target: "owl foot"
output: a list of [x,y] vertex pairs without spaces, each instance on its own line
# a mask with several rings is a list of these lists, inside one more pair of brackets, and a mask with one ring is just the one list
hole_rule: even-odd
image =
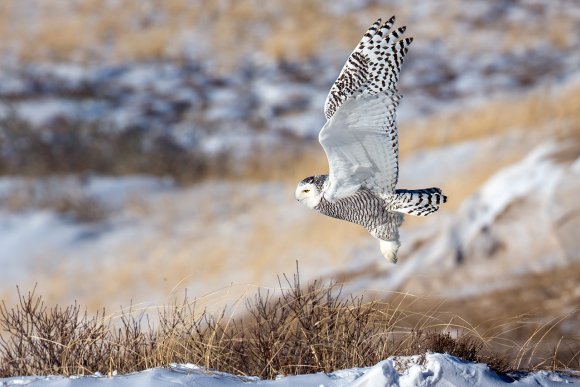
[[380,246],[381,252],[386,259],[391,261],[391,262],[396,264],[398,260],[397,255],[398,249],[400,245],[399,241],[397,240],[380,240]]

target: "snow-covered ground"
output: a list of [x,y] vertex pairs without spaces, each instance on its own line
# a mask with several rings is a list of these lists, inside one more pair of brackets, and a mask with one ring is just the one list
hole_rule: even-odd
[[[75,126],[90,126],[99,131],[141,130],[150,142],[164,135],[177,146],[190,152],[213,154],[222,150],[243,157],[258,143],[283,146],[287,135],[313,139],[323,123],[322,107],[329,88],[356,41],[347,47],[337,51],[338,42],[324,42],[318,56],[309,60],[282,62],[245,60],[225,74],[214,70],[213,65],[219,58],[192,58],[181,63],[161,60],[144,63],[110,64],[87,66],[74,63],[0,64],[0,119],[21,120],[36,129],[58,128],[67,122]],[[417,2],[401,20],[408,25],[408,33],[416,37],[406,61],[400,81],[400,89],[406,99],[397,112],[399,120],[403,121],[451,109],[463,109],[503,93],[515,93],[567,82],[580,66],[580,42],[577,34],[565,34],[560,45],[550,44],[557,32],[543,33],[533,39],[520,42],[505,31],[520,23],[523,29],[537,30],[536,24],[546,26],[545,19],[565,13],[567,22],[579,24],[580,9],[575,2],[554,1],[538,6],[535,1],[517,2],[491,1],[477,4],[458,3],[451,7],[454,17],[441,19],[440,7]],[[0,143],[0,156],[18,150],[18,143]],[[48,135],[42,140],[57,142],[60,138]],[[334,46],[333,55],[328,54],[327,46]],[[372,22],[367,20],[360,33]],[[354,8],[366,8],[367,3]]]
[[[279,182],[261,183],[210,181],[185,189],[178,187],[169,180],[134,176],[123,178],[91,177],[82,181],[75,177],[49,179],[42,181],[10,178],[3,180],[0,201],[4,203],[0,225],[0,260],[3,266],[0,275],[3,291],[14,296],[15,285],[27,287],[37,283],[40,289],[62,301],[80,298],[95,306],[99,304],[118,305],[131,299],[135,302],[156,303],[174,296],[175,291],[185,287],[198,298],[232,284],[239,287],[271,286],[276,284],[276,274],[294,272],[297,258],[304,265],[316,262],[321,269],[303,275],[305,280],[331,274],[336,268],[335,264],[346,261],[349,250],[340,252],[341,246],[328,250],[307,235],[308,220],[317,218],[297,206],[293,197],[293,187]],[[74,204],[59,211],[59,197],[70,203],[80,202],[81,206],[93,206],[103,213],[102,218],[91,222],[76,220]],[[30,197],[23,210],[6,208],[22,199],[27,191]],[[71,277],[84,279],[80,281],[69,281]],[[97,272],[107,277],[94,277]],[[301,238],[303,243],[294,243]]]
[[0,385],[10,386],[14,385],[67,386],[91,386],[103,384],[116,387],[131,386],[204,386],[208,387],[219,386],[227,387],[240,386],[265,386],[280,387],[303,386],[337,387],[341,386],[364,387],[461,386],[499,387],[504,386],[580,386],[580,378],[546,371],[505,375],[499,376],[486,365],[467,362],[449,355],[439,354],[427,354],[423,363],[418,356],[390,358],[371,367],[342,370],[328,374],[320,373],[308,375],[282,376],[274,380],[263,380],[253,377],[240,377],[225,373],[207,370],[191,364],[172,364],[168,369],[157,368],[127,375],[104,376],[100,375],[68,378],[55,376],[43,377],[19,377],[0,379]]
[[[455,212],[444,209],[434,217],[423,219],[408,218],[403,228],[399,265],[393,267],[381,258],[376,242],[357,226],[322,217],[297,205],[293,196],[294,184],[279,182],[240,182],[212,180],[187,188],[178,187],[171,179],[140,176],[117,178],[93,176],[38,179],[0,178],[0,260],[3,265],[0,276],[7,297],[17,284],[26,287],[36,284],[57,300],[66,301],[79,297],[92,305],[125,303],[130,299],[147,304],[161,302],[183,287],[198,298],[231,285],[238,290],[276,285],[276,274],[293,273],[296,259],[300,262],[304,280],[345,274],[352,279],[346,284],[349,290],[381,289],[385,291],[407,290],[414,293],[446,296],[466,294],[477,289],[483,291],[527,272],[544,270],[576,260],[573,217],[563,228],[555,225],[578,203],[573,194],[578,165],[573,151],[565,160],[553,161],[563,151],[561,143],[540,146],[526,158],[494,176]],[[402,160],[400,187],[439,186],[452,194],[451,182],[464,181],[481,168],[500,167],[516,152],[524,153],[542,140],[526,133],[513,132],[499,137],[475,141],[413,154]],[[543,217],[541,222],[530,221],[526,232],[512,233],[521,217],[511,218],[500,215],[520,201],[541,210],[527,212],[532,219]],[[482,162],[492,149],[495,159]],[[550,235],[554,243],[541,239],[538,235]],[[421,279],[428,271],[428,290]],[[94,272],[102,273],[107,279],[95,279]],[[83,281],[67,281],[72,276]]]
[[[410,235],[402,246],[400,264],[396,270],[382,270],[384,274],[371,283],[365,281],[365,286],[398,288],[405,284],[404,289],[411,292],[422,294],[434,292],[445,298],[464,297],[495,289],[513,286],[518,277],[534,272],[538,273],[580,262],[578,231],[580,220],[577,215],[580,203],[575,193],[580,191],[580,154],[575,145],[549,142],[538,146],[520,161],[500,170],[484,183],[480,189],[464,201],[457,212],[448,216],[441,215],[423,222],[423,231],[418,230]],[[460,152],[466,144],[457,148]]]

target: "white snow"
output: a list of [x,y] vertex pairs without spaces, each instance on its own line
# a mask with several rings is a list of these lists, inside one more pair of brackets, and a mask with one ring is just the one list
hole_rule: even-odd
[[[64,297],[95,297],[113,307],[132,300],[148,305],[163,302],[176,289],[186,288],[198,298],[226,287],[234,286],[235,292],[249,291],[257,286],[275,286],[277,274],[294,272],[297,258],[305,268],[316,266],[316,270],[301,270],[305,281],[328,275],[347,259],[351,247],[344,248],[342,254],[332,254],[322,246],[312,247],[312,243],[296,244],[292,238],[310,225],[310,219],[319,220],[314,213],[298,207],[292,194],[293,188],[277,182],[266,183],[209,181],[188,188],[178,187],[169,179],[138,176],[113,177],[87,176],[81,179],[72,177],[52,178],[38,181],[7,177],[0,179],[0,275],[1,289],[9,300],[13,299],[15,284],[27,288],[37,283],[42,290],[53,285],[66,288]],[[95,204],[105,211],[104,219],[93,222],[80,222],[54,209],[52,202],[58,203],[59,198],[80,199],[82,203]],[[114,278],[127,269],[132,273],[150,270],[150,274],[131,275],[132,286],[120,286]],[[20,200],[27,195],[31,196],[15,210],[10,203]],[[87,280],[71,281],[69,277],[81,275]],[[372,257],[377,258],[378,245]],[[260,205],[254,202],[260,196]]]
[[[562,171],[546,155],[549,149],[544,145],[519,162],[493,176],[457,215],[442,211],[435,217],[421,220],[420,226],[402,227],[399,264],[392,267],[382,259],[376,241],[354,227],[338,239],[332,236],[344,224],[322,218],[296,205],[292,194],[294,186],[273,182],[232,182],[210,181],[188,188],[178,187],[169,179],[138,176],[113,177],[53,178],[38,181],[7,177],[0,179],[0,259],[3,266],[0,275],[6,293],[17,284],[27,287],[33,280],[47,287],[52,279],[66,284],[66,291],[88,293],[97,299],[104,297],[113,304],[135,297],[144,302],[157,302],[178,282],[198,297],[231,284],[273,286],[277,274],[292,272],[297,258],[306,279],[337,274],[337,270],[351,273],[382,273],[371,277],[364,275],[345,284],[349,291],[365,291],[371,289],[396,290],[418,277],[452,276],[457,282],[445,281],[438,294],[462,295],[470,289],[494,289],[496,282],[481,274],[461,282],[454,256],[458,245],[470,246],[473,239],[485,241],[487,236],[476,233],[519,198],[537,191],[536,199],[548,203],[554,187],[562,181]],[[500,138],[480,140],[412,154],[402,160],[401,186],[411,188],[441,185],[445,191],[445,181],[467,177],[482,159],[479,155],[494,152],[496,161],[514,152],[514,147],[530,140],[534,136],[515,133]],[[51,274],[55,267],[75,273],[91,270],[109,273],[122,272],[133,265],[159,267],[152,276],[135,276],[135,289],[129,294],[104,295],[98,289],[93,292],[90,279],[80,285],[66,281],[66,275]],[[55,213],[50,203],[58,201],[60,197],[81,199],[102,206],[105,213],[103,221],[89,223],[75,222],[62,214]],[[468,266],[492,275],[510,276],[501,260],[483,261]],[[527,250],[522,261],[510,259],[512,270],[529,270],[533,263]],[[12,209],[10,202],[30,194],[29,205],[20,210]],[[550,206],[535,215],[549,211],[551,218],[561,218],[561,209]],[[533,249],[544,262],[562,262],[547,256],[541,258],[541,249]],[[227,270],[240,262],[245,262],[243,270]],[[319,239],[329,238],[329,244],[319,244]],[[547,178],[537,179],[538,170]],[[476,219],[469,215],[479,208]],[[512,227],[509,236],[520,229]],[[170,267],[181,267],[175,274]],[[164,265],[170,256],[172,265]],[[231,252],[226,246],[237,246]]]
[[458,229],[462,234],[461,239],[468,243],[483,229],[492,225],[494,221],[509,205],[519,201],[527,196],[540,197],[551,197],[564,172],[563,168],[558,168],[549,157],[557,151],[560,145],[556,143],[547,143],[536,148],[522,161],[499,172],[494,176],[481,188],[479,192],[463,205],[463,211],[467,215]]
[[240,377],[225,373],[209,370],[190,364],[173,364],[168,368],[157,368],[126,375],[105,376],[99,375],[67,378],[58,376],[41,377],[33,376],[0,379],[0,385],[26,385],[31,384],[45,386],[82,386],[103,384],[115,387],[152,385],[161,387],[179,385],[183,386],[230,387],[251,385],[281,387],[314,386],[336,387],[343,386],[363,387],[466,386],[498,387],[507,385],[520,387],[529,386],[580,386],[580,379],[567,375],[544,371],[524,374],[501,376],[490,370],[487,365],[467,362],[449,355],[432,353],[425,356],[424,362],[420,362],[420,356],[390,358],[371,367],[342,370],[328,374],[320,373],[305,375],[279,377],[274,380],[261,380],[255,377]]
[[74,104],[70,102],[65,102],[54,99],[45,99],[43,100],[36,100],[20,104],[17,108],[16,111],[18,115],[36,127],[58,118],[65,117],[74,116],[78,110]]
[[[473,194],[469,196],[456,212],[440,211],[437,216],[423,219],[420,226],[402,229],[398,264],[392,268],[377,266],[373,269],[374,276],[361,275],[359,279],[346,284],[347,291],[362,291],[370,289],[402,290],[415,294],[428,294],[435,297],[452,298],[470,297],[516,285],[520,277],[532,273],[541,273],[578,261],[579,243],[577,233],[579,221],[573,216],[579,209],[578,196],[580,161],[567,144],[545,141],[519,161],[497,171]],[[401,187],[419,187],[420,179],[425,187],[434,182],[445,190],[446,175],[460,181],[470,173],[480,158],[473,156],[484,149],[496,159],[503,157],[515,141],[500,145],[491,138],[475,143],[466,143],[434,150],[425,155],[418,152],[402,161]],[[370,256],[376,247],[370,243],[367,250],[360,250],[359,257]],[[356,264],[348,268],[349,273],[360,271],[361,263],[371,262],[359,259]],[[568,219],[565,226],[560,226],[562,219]],[[417,177],[407,171],[416,172]]]

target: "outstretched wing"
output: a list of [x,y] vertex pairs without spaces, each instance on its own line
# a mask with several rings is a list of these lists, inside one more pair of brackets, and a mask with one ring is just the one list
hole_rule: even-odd
[[404,33],[407,27],[403,26],[388,33],[395,21],[395,15],[382,25],[380,17],[365,34],[346,62],[327,96],[324,109],[326,118],[330,119],[341,105],[350,97],[364,93],[374,94],[386,91],[396,93],[396,86],[404,56],[407,51],[407,46],[412,42],[413,38],[399,39]]
[[319,140],[325,150],[329,163],[329,186],[326,191],[326,200],[333,201],[353,194],[362,186],[373,191],[381,193],[388,193],[393,192],[397,181],[398,172],[397,157],[397,132],[394,120],[395,116],[394,112],[400,98],[393,94],[380,93],[372,95],[368,94],[350,98],[341,107],[322,129],[319,136]]
[[393,193],[398,177],[398,138],[395,118],[396,109],[401,98],[397,92],[396,85],[403,59],[413,38],[397,40],[405,31],[405,26],[388,33],[394,22],[394,17],[381,26],[381,18],[368,30],[347,61],[328,95],[325,106],[325,114],[328,120],[320,132],[319,139],[328,157],[330,171],[329,175],[330,185],[326,192],[326,199],[332,201],[351,195],[362,186],[368,189],[381,193]]

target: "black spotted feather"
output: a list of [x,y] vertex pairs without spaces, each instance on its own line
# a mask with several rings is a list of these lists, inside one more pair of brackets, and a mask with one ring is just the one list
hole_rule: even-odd
[[404,34],[406,27],[402,26],[388,33],[391,29],[395,21],[394,15],[385,23],[381,25],[380,18],[370,27],[348,59],[328,95],[325,104],[325,115],[327,119],[331,118],[339,107],[350,97],[365,93],[370,94],[384,93],[397,94],[396,86],[405,55],[413,38],[398,39]]

